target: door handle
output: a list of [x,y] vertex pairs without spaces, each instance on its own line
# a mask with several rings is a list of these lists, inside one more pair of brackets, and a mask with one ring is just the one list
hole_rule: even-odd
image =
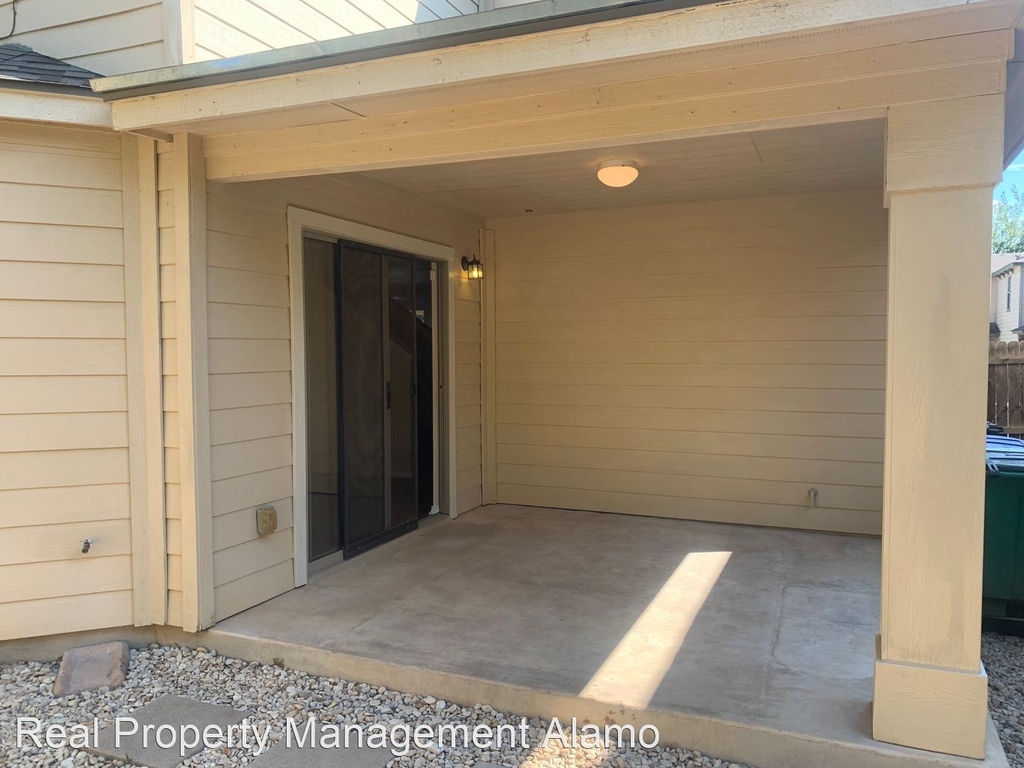
[[391,410],[392,404],[392,384],[389,380],[386,385],[386,408]]

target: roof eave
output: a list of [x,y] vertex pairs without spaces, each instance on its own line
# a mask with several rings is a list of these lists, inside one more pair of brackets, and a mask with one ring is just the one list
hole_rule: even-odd
[[141,72],[94,79],[91,83],[93,89],[110,101],[174,90],[202,87],[251,79],[258,72],[260,77],[268,77],[501,39],[586,25],[643,15],[716,4],[722,0],[542,0],[535,2],[489,11],[244,55],[228,59],[192,63]]
[[102,128],[113,128],[112,108],[95,94],[81,87],[0,79],[0,119],[28,121]]

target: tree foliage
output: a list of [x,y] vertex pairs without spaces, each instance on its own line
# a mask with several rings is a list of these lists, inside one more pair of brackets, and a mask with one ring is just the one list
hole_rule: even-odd
[[1024,253],[1024,196],[1014,184],[1009,195],[1004,191],[994,205],[993,216],[993,230],[992,253]]

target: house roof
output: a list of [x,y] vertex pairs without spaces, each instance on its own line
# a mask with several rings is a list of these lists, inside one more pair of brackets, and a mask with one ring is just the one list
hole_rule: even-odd
[[1018,266],[1024,266],[1024,254],[992,254],[992,277],[1000,277],[1015,270]]
[[90,79],[98,77],[96,73],[52,57],[41,54],[22,44],[0,44],[0,81],[12,81],[20,83],[66,86],[90,90]]

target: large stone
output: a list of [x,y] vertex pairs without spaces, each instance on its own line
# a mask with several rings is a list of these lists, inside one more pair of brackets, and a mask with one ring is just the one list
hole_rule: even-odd
[[130,656],[129,648],[127,642],[110,642],[96,645],[74,648],[64,654],[54,685],[54,695],[58,697],[75,694],[104,687],[115,688],[123,685],[127,674]]
[[201,751],[204,747],[201,740],[197,746],[186,748],[182,757],[182,748],[176,741],[171,748],[161,748],[156,742],[156,729],[167,725],[176,733],[180,734],[183,726],[189,725],[196,726],[201,734],[207,725],[217,725],[224,729],[241,721],[246,713],[226,707],[215,705],[175,695],[165,695],[138,709],[129,716],[138,722],[138,730],[132,735],[123,736],[118,743],[114,726],[108,726],[99,732],[96,745],[86,751],[103,756],[150,768],[175,768],[185,759]]

